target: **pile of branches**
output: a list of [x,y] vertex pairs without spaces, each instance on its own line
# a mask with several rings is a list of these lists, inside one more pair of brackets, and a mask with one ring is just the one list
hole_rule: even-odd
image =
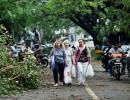
[[8,41],[8,36],[7,38],[5,34],[1,34],[3,32],[2,30],[1,32],[2,28],[1,26],[0,29],[0,95],[5,95],[14,94],[20,92],[21,92],[26,89],[34,89],[39,87],[40,83],[40,76],[39,71],[36,64],[36,60],[33,57],[29,56],[25,58],[23,62],[18,62],[15,60],[11,58],[10,59],[9,53],[9,49],[6,45],[5,47],[6,42],[5,39],[6,37]]

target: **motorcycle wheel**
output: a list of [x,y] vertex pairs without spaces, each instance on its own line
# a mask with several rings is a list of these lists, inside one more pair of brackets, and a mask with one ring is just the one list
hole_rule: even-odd
[[42,67],[45,68],[47,67],[49,63],[48,60],[48,59],[43,58],[41,62]]
[[120,80],[120,76],[121,76],[119,72],[116,74],[116,80]]
[[[112,76],[115,77],[116,80],[120,80],[120,75],[121,77],[119,70],[117,69],[118,70],[114,69],[113,68]],[[115,70],[116,70],[116,71],[115,72]]]

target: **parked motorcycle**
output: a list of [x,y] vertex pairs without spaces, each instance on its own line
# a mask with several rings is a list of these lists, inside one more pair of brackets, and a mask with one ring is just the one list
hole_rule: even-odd
[[39,59],[39,62],[42,67],[45,68],[47,67],[49,63],[47,54],[42,54],[44,55],[40,55],[38,59]]
[[34,53],[35,58],[36,57],[38,64],[42,66],[44,68],[46,68],[47,67],[49,63],[47,54],[42,54],[41,52],[37,51],[35,52]]

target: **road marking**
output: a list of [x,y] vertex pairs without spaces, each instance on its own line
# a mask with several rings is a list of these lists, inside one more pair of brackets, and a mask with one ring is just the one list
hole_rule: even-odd
[[96,96],[96,95],[92,89],[87,85],[89,84],[86,84],[85,87],[85,89],[88,93],[93,99],[94,100],[100,100],[98,96]]

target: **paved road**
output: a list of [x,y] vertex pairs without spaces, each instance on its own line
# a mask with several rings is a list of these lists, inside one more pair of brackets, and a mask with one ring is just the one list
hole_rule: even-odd
[[108,73],[103,72],[101,68],[100,67],[95,65],[94,68],[95,66],[95,72],[96,74],[94,78],[92,79],[88,79],[88,81],[87,81],[89,85],[95,93],[100,99],[101,100],[130,100],[130,77],[129,79],[127,75],[123,76],[122,76],[120,81],[118,81],[111,77],[110,76]]
[[78,86],[76,80],[75,81],[72,86],[65,86],[53,87],[53,81],[52,74],[46,74],[46,76],[44,78],[46,82],[44,83],[46,83],[45,87],[39,88],[41,89],[33,90],[29,91],[24,93],[20,95],[9,97],[1,97],[0,100],[130,100],[130,78],[126,77],[128,76],[123,76],[120,81],[116,81],[116,80],[110,77],[108,73],[103,72],[103,69],[99,66],[102,65],[98,62],[94,62],[93,65],[93,67],[95,71],[95,77],[91,78],[87,78],[87,81],[86,86]]

